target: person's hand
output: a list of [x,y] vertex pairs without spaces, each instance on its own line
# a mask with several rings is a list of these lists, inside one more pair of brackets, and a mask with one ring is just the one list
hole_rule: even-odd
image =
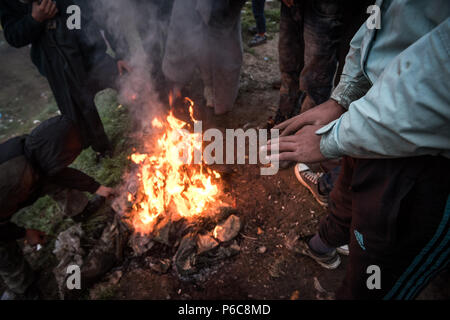
[[[322,154],[320,150],[320,144],[321,136],[316,135],[316,131],[323,127],[322,125],[309,125],[298,131],[295,135],[285,136],[269,141],[267,146],[267,150],[272,152],[270,157],[272,161],[276,160],[283,161],[291,161],[305,163],[315,163],[327,160]],[[278,154],[274,154],[272,153],[278,149]]]
[[56,3],[51,0],[43,0],[40,5],[36,1],[32,3],[32,12],[31,14],[34,20],[41,23],[47,20],[51,19],[58,13],[58,9],[57,8]]
[[34,246],[39,244],[43,245],[46,241],[46,237],[45,233],[38,230],[31,229],[27,229],[29,230],[26,230],[25,240],[29,245]]
[[310,125],[316,126],[319,125],[323,126],[339,118],[346,110],[339,105],[336,101],[330,99],[324,103],[313,108],[304,113],[290,119],[274,127],[274,129],[277,129],[281,131],[280,136],[284,136],[293,135],[304,127]]
[[292,7],[294,5],[294,1],[296,0],[282,0],[284,4],[288,7]]
[[123,72],[131,73],[132,70],[130,66],[123,60],[119,60],[118,62],[117,60],[117,65],[120,77],[121,76],[125,73]]
[[98,190],[97,189],[96,194],[105,198],[112,198],[116,195],[116,191],[115,189],[104,186],[100,186]]

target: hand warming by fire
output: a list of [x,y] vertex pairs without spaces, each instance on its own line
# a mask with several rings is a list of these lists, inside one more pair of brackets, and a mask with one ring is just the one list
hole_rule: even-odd
[[[187,129],[188,123],[175,118],[171,111],[164,121],[156,118],[151,122],[153,127],[161,130],[161,135],[157,141],[153,154],[146,154],[136,153],[131,155],[131,160],[141,167],[138,174],[141,190],[134,195],[128,192],[128,201],[134,203],[131,218],[132,224],[136,232],[147,234],[152,232],[154,224],[157,218],[167,214],[173,215],[189,219],[203,214],[209,206],[217,206],[219,197],[221,193],[219,181],[220,174],[202,165],[193,165],[195,153],[202,154],[202,138],[199,133],[190,133]],[[195,122],[193,112],[194,102],[187,98],[191,120]]]

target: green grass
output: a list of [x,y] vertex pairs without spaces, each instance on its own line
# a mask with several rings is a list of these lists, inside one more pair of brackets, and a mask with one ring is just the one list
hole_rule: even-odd
[[[36,104],[26,107],[33,108],[32,110],[24,110],[23,102],[19,99],[17,99],[6,106],[2,106],[2,118],[5,118],[0,125],[0,141],[6,140],[11,137],[26,134],[32,131],[39,123],[57,115],[58,115],[58,107],[53,97],[53,95],[43,107]],[[8,121],[7,116],[14,121]],[[27,116],[23,117],[25,113]]]

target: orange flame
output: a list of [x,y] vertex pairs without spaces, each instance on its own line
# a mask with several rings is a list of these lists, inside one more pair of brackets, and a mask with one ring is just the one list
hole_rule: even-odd
[[[161,129],[167,127],[158,141],[153,155],[136,153],[130,157],[133,162],[140,165],[140,172],[139,176],[143,195],[143,200],[135,204],[131,219],[136,232],[147,234],[152,232],[157,218],[171,212],[187,219],[202,215],[209,205],[217,204],[221,192],[218,184],[213,179],[220,179],[220,174],[202,166],[192,166],[196,151],[201,157],[202,147],[202,136],[198,133],[191,133],[184,129],[187,123],[175,118],[171,112],[164,122],[156,118],[152,122],[153,127]],[[194,104],[190,99],[186,98],[189,105],[189,110],[192,121],[196,121],[193,116]],[[135,200],[133,194],[128,194],[128,201]]]

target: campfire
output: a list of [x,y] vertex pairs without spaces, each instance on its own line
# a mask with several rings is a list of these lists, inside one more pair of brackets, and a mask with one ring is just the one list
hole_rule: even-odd
[[[137,256],[147,255],[150,267],[157,270],[168,270],[167,263],[172,260],[178,274],[183,275],[196,273],[200,267],[230,256],[239,252],[238,244],[230,242],[238,235],[241,225],[240,219],[236,215],[231,205],[233,201],[223,191],[223,183],[220,173],[194,161],[194,157],[202,157],[202,134],[192,132],[192,125],[197,121],[194,117],[194,102],[188,98],[184,98],[190,117],[190,122],[179,120],[171,111],[165,118],[157,117],[152,120],[152,134],[142,142],[142,151],[136,151],[129,157],[133,164],[131,171],[126,174],[122,197],[113,206],[132,231],[130,245]],[[159,243],[176,253],[171,260],[154,252],[149,254],[155,243]]]
[[[146,154],[136,153],[131,156],[131,160],[140,167],[139,177],[141,192],[135,194],[128,192],[128,201],[134,203],[131,220],[135,231],[144,234],[148,234],[152,232],[158,218],[168,214],[172,215],[172,219],[185,218],[190,220],[203,215],[213,206],[217,206],[221,192],[219,182],[220,174],[201,165],[196,167],[192,165],[195,152],[202,153],[202,139],[198,134],[188,132],[188,123],[175,118],[171,112],[163,122],[156,117],[152,122],[152,127],[162,130],[162,136],[158,139],[156,149],[153,154]],[[196,121],[193,116],[194,103],[190,99],[185,98],[189,105],[189,111],[192,122]]]

